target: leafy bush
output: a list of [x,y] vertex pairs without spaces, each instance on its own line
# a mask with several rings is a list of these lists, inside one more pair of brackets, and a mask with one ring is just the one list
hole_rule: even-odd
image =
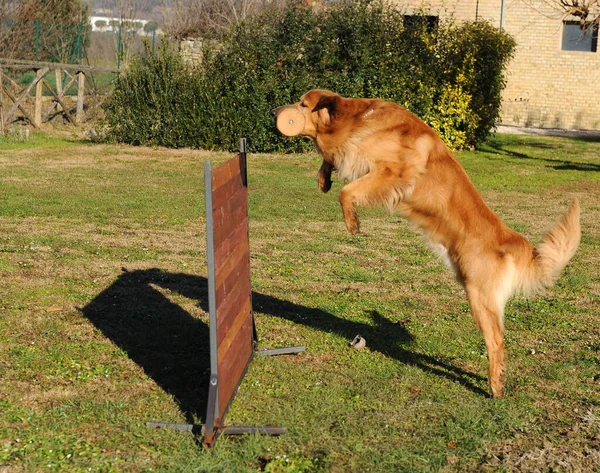
[[447,80],[452,83],[458,84],[471,95],[470,108],[480,120],[469,140],[469,144],[475,144],[481,142],[489,135],[490,131],[498,122],[501,102],[501,93],[505,86],[504,70],[513,54],[515,46],[514,40],[508,35],[500,31],[488,23],[482,21],[462,24],[458,27],[449,29],[443,41],[445,45],[445,61],[449,64]]
[[161,45],[159,54],[141,56],[134,61],[126,74],[121,75],[111,97],[106,106],[108,120],[107,124],[115,138],[119,141],[136,145],[159,145],[168,147],[203,146],[196,136],[193,120],[197,116],[196,109],[198,104],[193,94],[195,89],[190,72],[176,52],[171,50],[166,42]]
[[439,98],[424,118],[429,124],[452,149],[461,149],[471,145],[470,140],[478,126],[480,118],[471,108],[472,98],[469,94],[464,92],[460,86],[449,84],[445,84],[442,89]]
[[304,139],[283,138],[275,130],[270,110],[275,107],[294,102],[307,90],[315,87],[329,89],[350,97],[377,97],[397,102],[428,122],[452,148],[474,146],[488,135],[498,119],[501,92],[504,85],[503,70],[514,49],[514,40],[483,21],[457,26],[449,22],[432,29],[424,13],[421,21],[412,21],[405,26],[403,13],[378,0],[359,0],[354,2],[336,2],[321,11],[311,9],[301,2],[292,2],[285,10],[267,10],[238,24],[220,44],[207,44],[202,64],[191,70],[186,68],[182,59],[165,45],[154,55],[137,58],[129,71],[122,76],[108,105],[108,126],[116,140],[138,144],[144,143],[177,147],[187,146],[214,149],[236,149],[240,136],[248,136],[253,151],[302,151],[312,146]]

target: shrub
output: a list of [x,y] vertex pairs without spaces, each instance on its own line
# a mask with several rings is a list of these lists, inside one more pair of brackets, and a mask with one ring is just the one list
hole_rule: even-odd
[[335,2],[322,11],[312,10],[300,2],[292,2],[285,10],[266,10],[241,22],[218,45],[207,43],[202,64],[189,71],[179,56],[167,47],[161,47],[157,55],[136,58],[129,71],[122,76],[108,105],[108,125],[117,140],[132,143],[146,143],[169,146],[188,146],[212,149],[236,149],[240,136],[248,136],[253,151],[302,151],[312,146],[304,139],[283,138],[275,130],[270,110],[277,106],[294,102],[307,90],[315,87],[326,88],[350,97],[377,97],[397,102],[428,122],[453,149],[472,146],[485,138],[498,120],[501,92],[504,85],[503,70],[514,49],[514,42],[509,36],[486,23],[478,22],[455,26],[451,22],[432,29],[424,13],[422,22],[412,21],[406,26],[401,12],[378,0],[360,0],[353,2]]
[[450,148],[455,149],[462,149],[471,145],[471,140],[474,135],[481,119],[471,107],[472,101],[472,97],[459,86],[451,84],[445,84],[442,89],[438,99],[424,119],[434,129]]
[[194,112],[198,104],[193,94],[194,88],[191,82],[193,78],[178,53],[170,48],[167,42],[162,42],[158,54],[146,54],[133,61],[127,73],[121,75],[111,97],[106,106],[107,124],[115,138],[119,141],[136,145],[157,145],[169,147],[194,146],[202,146],[195,136],[193,120],[198,114]]
[[469,144],[475,144],[483,141],[497,124],[499,117],[501,102],[501,93],[505,86],[504,70],[513,54],[516,44],[512,38],[486,22],[480,21],[463,24],[448,30],[447,36],[443,41],[445,45],[445,60],[448,65],[447,81],[458,84],[471,95],[470,109],[479,117],[479,122],[469,140]]

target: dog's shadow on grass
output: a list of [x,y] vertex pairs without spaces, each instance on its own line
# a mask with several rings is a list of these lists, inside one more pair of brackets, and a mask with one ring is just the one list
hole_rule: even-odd
[[253,293],[253,305],[254,309],[266,314],[279,317],[326,332],[335,333],[345,338],[350,342],[356,335],[360,335],[365,339],[370,350],[377,351],[408,365],[415,366],[424,371],[458,383],[475,393],[489,398],[488,393],[474,383],[486,381],[483,377],[466,371],[432,356],[411,351],[408,347],[414,338],[403,324],[392,322],[376,311],[371,311],[370,315],[374,323],[368,324],[348,320],[316,308],[307,308],[287,301],[283,301],[261,294]]
[[[116,281],[80,310],[110,340],[119,347],[153,379],[164,391],[173,396],[189,423],[204,421],[206,414],[210,366],[209,328],[205,322],[195,317],[167,297],[168,293],[176,293],[196,301],[204,311],[208,311],[207,279],[203,277],[150,269],[123,272]],[[336,333],[350,341],[359,333],[368,341],[369,348],[438,376],[455,381],[474,392],[487,397],[487,393],[475,384],[481,382],[483,378],[427,355],[413,352],[403,345],[409,345],[413,337],[403,325],[391,322],[377,312],[371,312],[375,324],[366,324],[347,320],[317,308],[307,307],[259,293],[252,292],[253,309],[268,316],[275,316],[322,331]]]

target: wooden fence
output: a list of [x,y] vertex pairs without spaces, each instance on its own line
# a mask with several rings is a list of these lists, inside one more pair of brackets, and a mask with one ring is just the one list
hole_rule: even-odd
[[[87,113],[100,106],[108,96],[119,71],[117,68],[108,68],[80,65],[39,62],[29,62],[0,59],[0,134],[4,134],[4,128],[19,118],[27,120],[34,128],[38,129],[55,113],[62,113],[71,124],[78,125],[84,122]],[[7,69],[16,72],[34,71],[35,75],[32,80],[24,87],[6,74]],[[115,73],[114,78],[107,84],[97,88],[93,73]],[[50,93],[51,103],[44,108],[44,88]],[[75,84],[77,89],[76,97],[67,94]],[[55,75],[55,87],[46,79],[51,74]]]

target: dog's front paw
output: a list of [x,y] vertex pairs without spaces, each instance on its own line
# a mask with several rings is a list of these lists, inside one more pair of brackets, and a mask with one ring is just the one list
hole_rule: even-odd
[[330,190],[332,185],[332,181],[330,175],[325,174],[323,173],[319,173],[318,178],[318,184],[319,188],[322,192],[326,193]]

